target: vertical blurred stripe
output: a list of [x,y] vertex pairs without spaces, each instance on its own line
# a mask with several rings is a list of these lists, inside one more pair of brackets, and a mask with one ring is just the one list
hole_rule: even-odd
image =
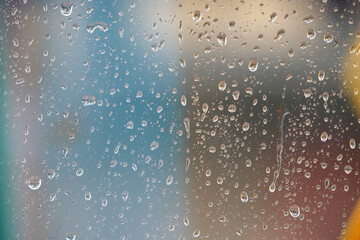
[[[6,144],[8,136],[6,128],[6,117],[5,119],[6,111],[6,99],[5,101],[6,82],[8,79],[4,71],[4,47],[5,49],[4,39],[0,39],[0,78],[1,76],[0,84],[0,88],[1,92],[0,97],[1,106],[0,111],[0,133],[1,131],[0,140],[0,189],[1,187],[0,196],[0,239],[14,239],[12,235],[11,236],[12,230],[11,211],[11,199],[10,188],[11,184],[9,184],[10,178],[9,171],[10,173],[10,168],[9,163],[11,163],[10,156],[8,149]],[[3,36],[4,29],[3,24],[3,16],[0,23],[0,36]],[[0,8],[1,10],[3,6],[2,5]]]
[[354,209],[347,223],[347,225],[345,229],[344,234],[341,238],[343,240],[356,240],[360,239],[360,200],[358,200],[357,204]]
[[[355,40],[349,48],[348,56],[345,59],[344,65],[345,67],[345,76],[343,82],[343,86],[347,88],[349,93],[348,97],[355,110],[356,115],[359,119],[360,115],[360,93],[359,95],[360,83],[359,79],[360,75],[359,63],[360,61],[360,40]],[[351,214],[350,218],[348,219],[347,224],[343,231],[344,235],[340,238],[343,240],[356,240],[360,239],[360,198],[359,198],[355,207]]]

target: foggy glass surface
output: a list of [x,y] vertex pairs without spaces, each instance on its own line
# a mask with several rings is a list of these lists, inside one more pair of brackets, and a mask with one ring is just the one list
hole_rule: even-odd
[[360,126],[360,1],[333,1],[329,0],[289,1],[212,0],[206,1],[176,0],[85,0],[81,1],[3,0],[0,4],[0,71],[1,107],[0,216],[0,239],[64,239],[68,240],[91,239],[111,240],[146,239],[226,239],[360,239],[359,224],[359,182]]

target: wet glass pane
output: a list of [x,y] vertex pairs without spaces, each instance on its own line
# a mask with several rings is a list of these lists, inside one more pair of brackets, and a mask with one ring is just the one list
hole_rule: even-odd
[[264,1],[234,0],[94,0],[72,1],[34,0],[2,0],[0,4],[0,88],[1,92],[0,183],[0,239],[94,240],[167,239],[183,240],[188,239],[360,239],[359,167],[360,163],[360,0],[270,0]]

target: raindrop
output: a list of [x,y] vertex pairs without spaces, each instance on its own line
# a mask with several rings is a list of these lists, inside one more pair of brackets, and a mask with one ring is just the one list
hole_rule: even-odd
[[76,234],[72,232],[68,232],[70,233],[67,233],[66,238],[66,240],[75,240],[76,238]]
[[319,81],[323,81],[325,77],[325,72],[322,70],[320,70],[318,74],[318,79]]
[[285,32],[285,30],[284,29],[280,29],[277,33],[274,38],[274,40],[279,40],[284,36]]
[[248,196],[247,192],[243,191],[242,191],[240,195],[241,201],[244,203],[248,202]]
[[256,71],[258,67],[258,63],[257,59],[253,58],[251,58],[249,62],[249,63],[248,67],[251,72],[255,72]]
[[194,10],[193,17],[193,21],[196,22],[200,21],[202,17],[202,15],[200,11],[196,10],[195,12]]
[[91,95],[86,95],[82,97],[82,100],[83,106],[90,106],[95,104],[96,103],[96,99],[95,96]]
[[228,110],[231,114],[232,113],[236,112],[236,108],[237,110],[236,105],[232,104],[230,106],[229,104]]
[[292,217],[296,218],[299,217],[300,213],[300,209],[298,205],[291,205],[289,209],[289,211]]
[[353,138],[351,138],[349,142],[350,147],[351,149],[355,149],[356,145],[355,139]]
[[186,96],[184,95],[182,95],[181,98],[181,104],[184,106],[186,106],[187,102]]
[[315,38],[316,36],[316,32],[312,29],[308,29],[307,32],[307,38],[311,40]]
[[80,177],[81,176],[82,176],[84,171],[82,170],[84,169],[80,168],[76,171],[76,175]]
[[221,81],[218,86],[218,87],[220,91],[224,91],[226,88],[226,83],[223,81]]
[[225,33],[224,32],[220,32],[217,36],[217,41],[218,41],[220,45],[225,46],[227,43],[227,37]]
[[91,192],[85,192],[85,193],[84,197],[86,201],[92,200],[91,199],[92,197]]
[[27,182],[28,186],[31,190],[38,190],[40,188],[41,184],[42,183],[40,178],[36,176],[32,176]]
[[155,141],[153,141],[150,146],[150,150],[154,151],[156,149],[159,147],[159,143]]
[[96,29],[100,29],[101,31],[106,32],[108,29],[108,24],[104,22],[97,22],[89,24],[88,23],[87,29],[88,33],[93,33]]
[[332,34],[328,33],[327,32],[324,36],[324,41],[325,43],[329,43],[332,42],[333,38]]
[[166,180],[166,184],[168,185],[171,185],[173,181],[173,175],[169,175]]
[[244,122],[244,124],[242,126],[243,131],[248,131],[250,127],[250,124],[248,122]]
[[350,165],[346,165],[344,168],[344,170],[346,174],[350,174],[352,171],[352,167]]
[[324,131],[321,135],[320,139],[321,139],[322,142],[326,142],[328,138],[328,136],[327,132]]
[[269,18],[269,22],[272,23],[276,20],[277,16],[277,13],[273,12],[270,16]]
[[73,8],[73,3],[72,3],[69,1],[64,1],[66,2],[62,2],[60,6],[61,13],[65,16],[70,16],[72,12]]

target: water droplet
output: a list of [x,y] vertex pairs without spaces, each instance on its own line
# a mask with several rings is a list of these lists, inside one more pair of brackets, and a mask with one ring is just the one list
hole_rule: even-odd
[[92,200],[91,199],[92,197],[91,192],[85,192],[85,193],[84,197],[86,201]]
[[236,90],[232,93],[232,95],[234,100],[238,100],[239,99],[240,91]]
[[80,168],[76,171],[76,175],[80,177],[81,176],[82,176],[84,171],[82,170],[84,169]]
[[53,179],[55,175],[55,171],[53,169],[49,169],[48,171],[48,175],[47,173],[49,179]]
[[279,29],[276,35],[275,34],[274,40],[279,40],[284,36],[285,32],[285,30],[284,29],[280,29],[280,31]]
[[324,41],[325,43],[329,43],[333,41],[333,37],[332,34],[328,33],[327,32],[324,36]]
[[82,97],[82,100],[83,106],[90,106],[95,104],[96,103],[96,99],[95,96],[91,95],[86,95]]
[[315,38],[316,36],[316,32],[312,29],[308,29],[307,32],[307,38],[311,40]]
[[168,185],[171,185],[173,181],[173,175],[169,175],[166,180],[166,184]]
[[220,91],[224,91],[226,88],[226,83],[223,81],[221,81],[218,86],[218,87]]
[[276,20],[277,16],[277,13],[273,12],[270,16],[269,18],[269,22],[272,23]]
[[199,229],[195,229],[193,232],[193,237],[197,238],[198,237],[200,236],[200,230]]
[[296,218],[299,217],[300,213],[300,207],[297,205],[292,205],[289,207],[289,211],[292,217]]
[[101,201],[102,206],[105,207],[107,206],[108,202],[106,198],[103,198]]
[[327,189],[329,187],[330,183],[330,179],[328,178],[326,178],[324,182],[324,188]]
[[235,21],[230,21],[229,24],[229,29],[234,29],[235,25]]
[[184,106],[186,106],[187,102],[186,96],[184,95],[182,95],[181,98],[181,104]]
[[184,121],[185,131],[186,129],[187,134],[187,138],[190,138],[190,119],[189,118],[185,118]]
[[236,105],[232,104],[230,104],[228,108],[228,110],[231,114],[232,113],[236,112],[236,108],[237,110]]
[[226,222],[226,216],[224,215],[220,215],[219,220],[219,222],[223,223]]
[[30,177],[30,178],[27,183],[29,188],[32,190],[38,190],[40,187],[42,183],[40,178],[37,176],[34,176]]
[[248,131],[250,127],[250,124],[248,122],[244,122],[244,124],[242,126],[243,131]]
[[88,33],[93,33],[96,29],[100,29],[101,31],[106,32],[108,29],[108,24],[104,22],[97,22],[89,24],[88,23],[87,29]]
[[344,168],[344,170],[346,174],[350,174],[352,171],[352,167],[350,165],[346,165]]
[[66,240],[75,240],[76,238],[76,234],[72,232],[68,232],[70,233],[67,233],[66,238]]
[[153,141],[150,146],[150,150],[154,151],[156,149],[159,147],[159,143],[155,141]]
[[202,17],[202,15],[200,11],[196,10],[195,12],[194,10],[193,17],[193,21],[196,22],[200,21]]
[[127,191],[123,191],[122,196],[123,201],[126,202],[128,198],[129,194]]
[[69,1],[64,1],[66,2],[62,2],[60,6],[61,13],[65,16],[70,16],[72,12],[73,8],[73,3],[72,3]]
[[224,32],[220,32],[217,36],[217,40],[221,46],[225,46],[227,43],[227,37],[225,33]]
[[312,92],[310,88],[308,88],[304,90],[304,94],[305,98],[309,98],[312,94]]
[[320,137],[322,142],[326,142],[328,138],[328,136],[327,132],[324,131],[321,135],[321,137]]
[[308,24],[309,23],[313,22],[314,19],[313,16],[309,15],[311,16],[308,16],[304,17],[303,21]]
[[253,58],[251,58],[249,62],[249,63],[248,67],[251,72],[255,72],[256,71],[258,67],[258,63],[257,59]]
[[203,113],[207,113],[208,109],[209,108],[207,103],[204,103],[202,106]]
[[240,195],[241,201],[244,203],[248,202],[248,196],[247,192],[243,191],[242,191]]
[[349,142],[350,147],[351,149],[355,149],[356,145],[355,139],[353,138],[351,138]]
[[183,217],[183,222],[185,226],[189,226],[189,218],[186,216]]
[[242,235],[242,229],[240,228],[236,228],[236,233],[239,237],[240,236]]
[[321,70],[320,70],[318,74],[318,79],[319,81],[323,81],[325,77],[325,71]]

